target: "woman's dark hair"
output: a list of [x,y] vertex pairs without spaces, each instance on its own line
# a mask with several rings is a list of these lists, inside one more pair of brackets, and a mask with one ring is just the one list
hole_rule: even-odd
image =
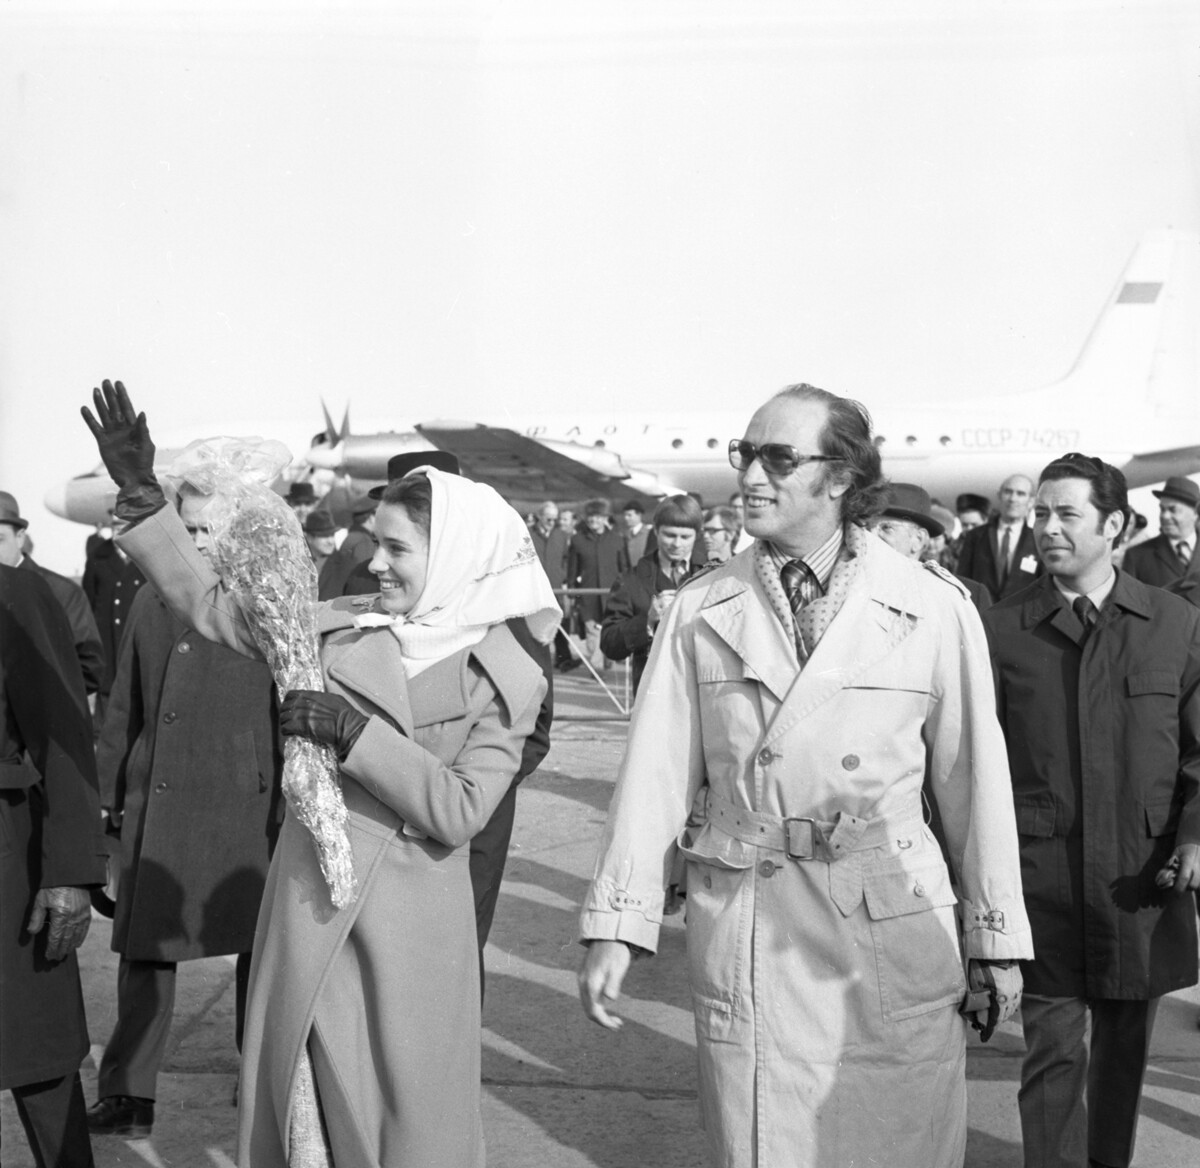
[[1115,537],[1113,547],[1118,546],[1129,527],[1132,514],[1128,501],[1127,484],[1122,471],[1098,458],[1075,452],[1071,452],[1056,459],[1045,467],[1039,476],[1038,483],[1074,478],[1083,479],[1089,483],[1089,498],[1100,514],[1100,530],[1110,514],[1121,513],[1122,527]]
[[651,525],[655,528],[667,526],[690,528],[699,533],[702,527],[702,513],[699,505],[690,495],[678,495],[665,498],[656,506]]
[[421,530],[427,540],[430,538],[432,493],[428,476],[418,473],[413,473],[397,481],[390,483],[384,490],[380,498],[380,505],[390,505],[403,507],[412,523]]
[[879,451],[873,440],[871,415],[860,403],[806,383],[798,383],[784,387],[776,396],[822,404],[827,408],[827,418],[818,440],[821,453],[838,461],[825,464],[823,483],[831,477],[848,485],[841,499],[843,520],[862,524],[882,511],[886,505],[887,483],[882,473]]

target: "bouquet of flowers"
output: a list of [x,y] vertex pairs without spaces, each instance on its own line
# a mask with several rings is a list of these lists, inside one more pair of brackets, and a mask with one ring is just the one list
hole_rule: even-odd
[[[214,499],[205,512],[210,534],[210,559],[226,590],[238,603],[256,643],[271,670],[280,696],[293,689],[325,689],[319,661],[316,619],[317,573],[295,514],[269,485],[291,460],[290,452],[281,443],[255,438],[212,438],[191,443],[175,460],[168,477]],[[312,835],[333,905],[339,909],[353,902],[356,889],[346,811],[338,776],[336,751],[305,737],[285,738],[282,790],[298,819]]]

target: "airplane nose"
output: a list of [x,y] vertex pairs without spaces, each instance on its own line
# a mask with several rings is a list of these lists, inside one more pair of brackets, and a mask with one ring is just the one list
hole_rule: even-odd
[[63,518],[68,518],[67,511],[67,487],[65,483],[56,485],[46,492],[43,501],[46,508],[52,513]]

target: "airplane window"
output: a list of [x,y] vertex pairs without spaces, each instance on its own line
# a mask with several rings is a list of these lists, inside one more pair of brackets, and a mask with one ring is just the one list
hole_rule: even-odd
[[940,444],[943,446],[947,446],[951,444],[952,439],[947,435],[942,435],[939,439]]
[[882,447],[887,441],[886,437],[882,435],[876,435],[873,440],[875,445],[878,447]]
[[681,448],[683,444],[682,439],[678,438],[674,438],[671,443],[672,448],[677,449]]
[[717,449],[720,444],[718,439],[714,438],[708,439],[706,444],[709,449]]
[[912,435],[908,435],[905,440],[907,445],[912,446],[916,445],[918,440],[916,436]]
[[605,448],[606,444],[603,439],[596,439],[593,445],[598,448]]

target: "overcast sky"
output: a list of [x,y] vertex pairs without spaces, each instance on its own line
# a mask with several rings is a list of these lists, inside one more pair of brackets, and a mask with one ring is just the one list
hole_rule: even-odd
[[333,412],[397,425],[446,416],[502,420],[506,413],[750,408],[782,383],[803,379],[878,404],[1013,391],[1056,380],[1070,365],[1136,242],[1149,227],[1200,228],[1200,4],[1176,3],[679,2],[547,0],[543,3],[221,4],[16,2],[0,2],[0,486],[18,494],[43,563],[78,572],[85,529],[52,518],[40,505],[47,487],[93,466],[96,455],[76,411],[100,377],[122,377],[158,433],[246,432],[240,421],[274,416],[293,445],[320,427],[322,394]]

